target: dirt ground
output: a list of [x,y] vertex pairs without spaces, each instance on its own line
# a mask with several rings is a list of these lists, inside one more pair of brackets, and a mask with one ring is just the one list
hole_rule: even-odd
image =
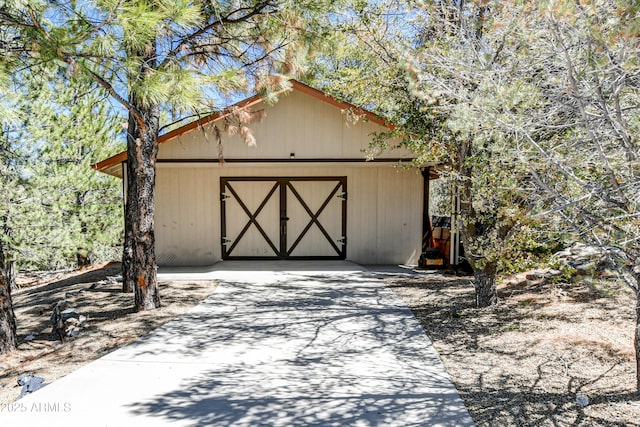
[[[17,385],[17,376],[26,373],[42,377],[49,383],[102,356],[142,336],[198,304],[215,289],[215,282],[205,281],[176,281],[159,283],[162,307],[156,310],[137,313],[133,311],[133,295],[121,292],[122,283],[117,280],[121,270],[118,263],[88,267],[83,270],[19,276],[17,281],[23,288],[13,292],[14,310],[16,314],[20,344],[18,351],[0,357],[0,407],[16,400],[22,388]],[[63,343],[52,333],[50,318],[54,305],[63,298],[69,302],[68,307],[74,309],[80,315],[87,317],[87,323],[80,329],[79,334]],[[34,335],[32,340],[24,341],[28,335]]]
[[[388,284],[412,310],[433,342],[448,372],[476,423],[481,426],[640,426],[640,401],[635,394],[635,362],[633,350],[634,312],[635,303],[632,292],[619,284],[599,289],[589,284],[548,284],[532,281],[517,286],[501,285],[499,289],[500,303],[494,308],[474,309],[474,293],[471,279],[435,274],[425,279],[407,280],[388,280]],[[589,404],[582,407],[575,402],[578,393],[588,396]]]
[[[588,284],[549,284],[533,281],[517,285],[500,285],[500,304],[493,308],[475,309],[471,278],[433,274],[421,279],[389,279],[386,284],[399,295],[412,310],[433,342],[445,366],[478,426],[640,426],[640,401],[635,397],[633,339],[635,302],[632,293],[622,286],[598,288]],[[78,271],[20,277],[23,288],[13,294],[21,345],[17,352],[0,357],[0,405],[14,401],[21,391],[16,382],[19,374],[28,373],[43,377],[50,382],[107,353],[132,341],[187,310],[201,301],[215,289],[215,282],[160,282],[163,308],[149,312],[135,313],[132,309],[132,295],[120,293],[121,283],[116,280],[121,270],[118,263]],[[64,298],[88,321],[77,336],[63,344],[52,335],[49,320],[54,303]],[[582,407],[575,402],[578,393],[588,396],[589,404]],[[35,335],[33,340],[24,342],[29,333]]]

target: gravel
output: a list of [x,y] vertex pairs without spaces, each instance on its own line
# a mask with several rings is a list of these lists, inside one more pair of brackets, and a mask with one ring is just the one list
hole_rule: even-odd
[[478,310],[474,305],[474,293],[471,278],[442,275],[431,275],[420,279],[388,279],[387,283],[409,306],[433,342],[448,372],[476,423],[480,426],[640,426],[640,401],[635,393],[635,360],[633,351],[634,311],[635,301],[631,291],[616,283],[598,287],[585,283],[551,284],[541,280],[499,286],[499,305]]

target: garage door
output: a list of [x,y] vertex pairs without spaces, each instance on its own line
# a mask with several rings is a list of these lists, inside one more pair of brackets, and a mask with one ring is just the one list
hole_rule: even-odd
[[284,178],[222,177],[220,181],[222,254],[222,259],[346,259],[346,206],[347,200],[346,177],[288,177]]

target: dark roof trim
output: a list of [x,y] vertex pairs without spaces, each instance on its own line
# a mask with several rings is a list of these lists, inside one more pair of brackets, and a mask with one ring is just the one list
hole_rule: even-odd
[[158,159],[156,163],[387,163],[412,162],[414,158],[377,158],[369,160],[362,158],[281,158],[231,158],[222,160],[209,158],[196,159],[192,158],[186,158],[184,159]]

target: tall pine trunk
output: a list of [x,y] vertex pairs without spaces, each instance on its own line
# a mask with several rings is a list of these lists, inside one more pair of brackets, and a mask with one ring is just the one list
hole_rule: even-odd
[[[157,284],[157,269],[155,253],[154,211],[155,207],[155,183],[160,111],[159,105],[144,101],[135,93],[129,92],[129,113],[127,139],[127,181],[125,211],[125,239],[123,251],[123,291],[135,291],[134,303],[136,311],[150,310],[160,307],[160,299]],[[132,58],[137,58],[140,62],[140,68],[128,77],[132,80],[147,81],[154,72],[157,58],[155,56],[156,42],[151,40],[146,48],[140,48],[127,53]]]
[[0,243],[0,354],[11,351],[17,348],[18,344],[16,329],[16,324],[11,295],[12,281],[11,275],[8,269],[9,264],[7,263],[2,245]]
[[155,254],[154,216],[156,163],[158,148],[157,141],[159,126],[159,110],[157,106],[145,107],[137,106],[138,119],[130,113],[128,126],[127,171],[127,198],[125,208],[125,242],[123,254],[123,291],[135,290],[135,309],[139,311],[160,308],[160,300],[157,285],[157,270]]
[[76,247],[76,253],[77,267],[80,268],[91,264],[88,241],[88,227],[87,222],[83,219],[82,212],[85,206],[85,195],[87,194],[76,190],[75,199],[76,204],[74,213],[80,225],[80,235],[83,237],[80,239],[81,245]]

